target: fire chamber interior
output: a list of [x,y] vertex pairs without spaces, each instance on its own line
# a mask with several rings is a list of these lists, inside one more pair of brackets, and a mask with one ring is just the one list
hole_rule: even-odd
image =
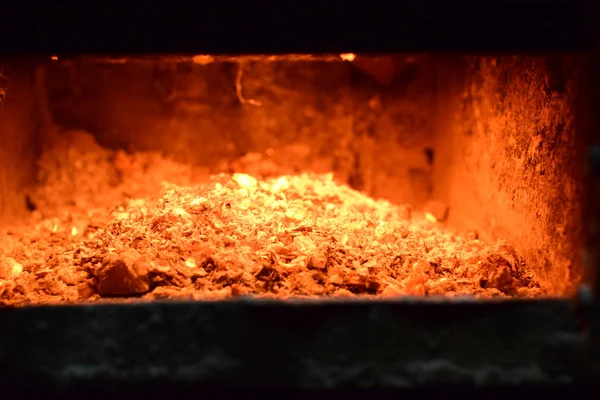
[[343,57],[319,60],[243,58],[221,60],[209,57],[140,59],[123,61],[90,59],[6,62],[0,80],[5,95],[0,116],[0,212],[3,216],[0,257],[0,301],[9,304],[172,298],[212,299],[243,295],[280,298],[316,296],[474,295],[480,297],[530,297],[567,295],[580,278],[576,259],[580,232],[579,199],[583,176],[579,168],[583,113],[579,61],[572,57]]

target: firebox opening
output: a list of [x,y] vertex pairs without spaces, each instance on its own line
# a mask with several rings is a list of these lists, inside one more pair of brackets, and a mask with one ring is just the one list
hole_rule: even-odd
[[481,298],[568,296],[580,279],[577,254],[580,238],[581,153],[582,117],[581,61],[575,56],[368,56],[347,54],[342,56],[160,57],[122,59],[53,57],[44,63],[18,62],[0,71],[0,92],[4,97],[0,119],[0,303],[8,305],[170,299],[221,299],[244,295],[281,298],[314,297],[474,296]]

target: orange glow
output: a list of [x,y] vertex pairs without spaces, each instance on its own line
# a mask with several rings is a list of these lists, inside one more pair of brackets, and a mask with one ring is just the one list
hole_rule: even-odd
[[351,53],[343,53],[345,54],[340,54],[340,58],[344,61],[346,61],[351,62],[355,60],[356,56],[355,54]]
[[[421,296],[533,297],[568,294],[579,282],[577,261],[579,222],[578,197],[582,191],[572,161],[576,159],[575,78],[578,69],[567,63],[558,68],[552,60],[522,57],[430,57],[426,56],[333,54],[321,55],[208,55],[127,57],[105,60],[60,56],[35,71],[35,80],[10,79],[0,72],[0,101],[5,117],[0,116],[0,222],[16,216],[0,228],[0,304],[14,305],[173,298],[220,299],[244,295],[281,298],[358,296],[376,298],[410,295]],[[21,88],[18,96],[4,96],[13,87]]]
[[426,212],[424,215],[427,220],[434,223],[438,222],[435,216],[430,213]]
[[[39,217],[31,225],[2,238],[3,253],[0,257],[0,291],[4,299],[12,304],[90,301],[102,301],[104,297],[184,298],[207,299],[250,294],[262,297],[350,296],[383,297],[404,295],[536,296],[543,293],[534,284],[522,279],[526,271],[515,272],[518,264],[504,244],[487,245],[469,236],[458,236],[445,231],[433,215],[413,212],[409,208],[374,199],[337,182],[333,174],[302,173],[268,178],[258,178],[247,173],[215,174],[178,184],[157,181],[139,181],[152,177],[138,172],[133,157],[152,157],[157,171],[178,176],[182,167],[155,155],[140,153],[130,156],[120,153],[117,158],[126,178],[119,187],[100,187],[103,197],[95,197],[75,208],[62,206],[55,217]],[[111,206],[111,200],[124,188],[157,189],[152,196],[122,199],[120,207]],[[57,186],[45,188],[49,197],[59,194]]]
[[208,55],[195,55],[194,57],[193,55],[192,61],[197,64],[204,65],[212,63],[214,60],[214,58],[212,56]]

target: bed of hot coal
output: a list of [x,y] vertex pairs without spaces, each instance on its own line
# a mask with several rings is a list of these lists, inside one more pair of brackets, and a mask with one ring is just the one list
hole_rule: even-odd
[[170,298],[217,299],[247,295],[279,298],[321,296],[388,297],[402,295],[472,295],[480,297],[533,297],[545,295],[526,266],[509,245],[502,243],[486,244],[471,236],[462,236],[444,229],[441,225],[408,207],[370,198],[339,183],[330,175],[299,173],[259,178],[242,172],[209,174],[206,170],[174,162],[154,153],[128,153],[101,148],[88,134],[77,133],[48,149],[41,158],[39,187],[29,195],[30,206],[35,209],[28,220],[0,233],[0,300],[3,305],[45,304]]

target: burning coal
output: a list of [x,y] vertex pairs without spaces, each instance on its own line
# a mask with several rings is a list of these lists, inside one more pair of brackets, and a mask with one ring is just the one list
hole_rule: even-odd
[[532,297],[544,294],[512,247],[502,243],[485,244],[472,235],[462,236],[447,231],[429,214],[412,211],[410,207],[373,199],[336,181],[332,174],[307,173],[261,178],[242,173],[195,174],[192,167],[175,163],[155,154],[114,152],[101,148],[83,134],[79,141],[55,147],[44,156],[41,174],[44,184],[30,197],[37,207],[28,223],[2,233],[0,263],[0,298],[5,305],[66,302],[172,298],[217,299],[245,295],[282,298],[320,296],[349,296],[386,297],[404,295],[474,295],[480,297]]

